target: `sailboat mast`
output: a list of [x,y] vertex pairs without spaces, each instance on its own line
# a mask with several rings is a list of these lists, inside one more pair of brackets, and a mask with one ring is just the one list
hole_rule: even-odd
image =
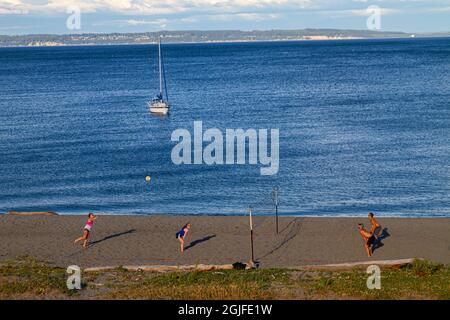
[[161,54],[161,37],[159,37],[158,48],[158,53],[159,69],[160,91],[160,95],[162,98],[163,90],[162,85],[163,87],[162,78],[162,71]]

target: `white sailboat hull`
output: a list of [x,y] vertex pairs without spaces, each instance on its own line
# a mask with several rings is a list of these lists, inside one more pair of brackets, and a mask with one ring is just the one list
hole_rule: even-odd
[[[161,49],[161,36],[158,42],[158,54],[159,76],[159,95],[152,100],[148,102],[149,111],[156,115],[167,115],[169,112],[169,107],[167,91],[165,80],[164,67],[163,68]],[[165,94],[166,101],[164,101],[164,92]]]
[[164,115],[169,113],[169,104],[165,102],[159,101],[157,102],[150,102],[149,105],[149,109],[151,113],[160,114]]

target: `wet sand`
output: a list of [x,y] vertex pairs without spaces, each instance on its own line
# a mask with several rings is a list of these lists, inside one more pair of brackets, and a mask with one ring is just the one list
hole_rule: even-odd
[[[200,263],[205,264],[229,264],[237,261],[248,262],[251,254],[250,245],[249,225],[247,217],[232,217],[153,216],[99,216],[94,225],[91,235],[89,248],[83,249],[81,244],[74,245],[73,240],[82,234],[82,229],[86,220],[86,216],[24,216],[0,215],[0,262],[9,259],[29,255],[58,266],[78,265],[83,268],[90,267],[124,265],[183,265]],[[254,238],[255,260],[259,261],[261,267],[292,267],[310,265],[390,259],[423,258],[444,263],[450,263],[450,218],[423,219],[409,218],[378,218],[385,230],[384,237],[371,258],[367,258],[363,246],[363,242],[356,228],[358,222],[364,223],[367,228],[371,228],[366,218],[324,218],[286,217],[280,218],[279,235],[275,231],[275,217],[255,217],[254,222]],[[186,249],[184,253],[179,253],[179,243],[174,235],[185,222],[191,222],[192,228],[186,239]]]

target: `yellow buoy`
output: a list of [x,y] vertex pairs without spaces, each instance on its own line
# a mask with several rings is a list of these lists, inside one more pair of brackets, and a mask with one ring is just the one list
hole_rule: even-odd
[[146,176],[145,178],[146,182],[150,182],[151,181],[151,177],[150,176]]

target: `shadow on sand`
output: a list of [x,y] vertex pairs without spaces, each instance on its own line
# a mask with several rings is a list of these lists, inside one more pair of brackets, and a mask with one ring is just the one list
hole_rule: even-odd
[[107,236],[101,239],[90,243],[89,246],[90,247],[91,247],[102,242],[118,237],[129,234],[136,232],[136,230],[134,229],[130,229],[130,230],[114,234]]
[[283,239],[272,249],[268,252],[257,259],[258,263],[261,259],[263,259],[279,250],[280,249],[294,238],[299,234],[302,227],[302,221],[300,218],[296,218],[290,222],[280,233],[280,234],[289,228],[289,230]]
[[376,250],[384,246],[384,245],[382,242],[383,239],[390,237],[390,235],[388,231],[388,228],[384,228],[379,236],[375,237],[377,238],[372,247],[372,254]]
[[189,249],[199,244],[207,241],[217,236],[214,234],[213,234],[197,240],[193,241],[187,246],[183,249],[185,250]]

